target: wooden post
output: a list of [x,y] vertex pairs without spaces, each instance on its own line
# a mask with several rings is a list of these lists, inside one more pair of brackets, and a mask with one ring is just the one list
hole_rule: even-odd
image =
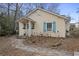
[[28,35],[30,38],[31,34],[31,21],[29,21],[28,25],[29,23]]
[[26,37],[28,33],[27,26],[27,22],[26,25],[26,29],[25,33],[26,31]]

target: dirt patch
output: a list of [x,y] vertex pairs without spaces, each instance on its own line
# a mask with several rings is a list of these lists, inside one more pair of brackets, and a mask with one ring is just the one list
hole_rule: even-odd
[[[58,49],[59,52],[60,50],[65,50],[65,51],[71,52],[72,55],[74,53],[74,51],[79,51],[79,38],[66,38],[66,39],[63,39],[63,38],[52,38],[52,37],[30,37],[31,38],[23,39],[23,42],[25,46],[32,46],[32,47],[50,48],[50,49]],[[7,56],[7,55],[10,55],[10,56],[35,56],[35,55],[40,55],[39,53],[36,53],[36,52],[29,52],[29,51],[25,51],[25,50],[17,49],[12,46],[14,44],[14,45],[17,45],[17,41],[22,46],[22,45],[20,41],[21,41],[21,39],[17,39],[16,36],[11,36],[11,37],[0,37],[0,55],[4,55],[5,56],[6,55]],[[18,40],[19,40],[19,41]],[[42,55],[42,54],[41,55]]]
[[62,47],[61,45],[60,49],[64,49],[64,50],[72,52],[77,51],[79,51],[79,38],[68,38],[64,40],[63,39]]
[[11,41],[9,37],[0,37],[0,50],[10,49],[14,48],[11,46]]
[[55,48],[62,45],[62,38],[58,39],[59,38],[46,37],[41,37],[37,36],[39,37],[32,37],[25,39],[24,44],[27,45],[32,45],[40,47],[53,48]]
[[[34,55],[40,55],[38,53],[26,51],[19,49],[16,48],[11,45],[13,45],[16,43],[15,39],[16,41],[16,36],[10,36],[12,37],[3,36],[5,37],[0,37],[0,55],[3,56],[34,56],[32,55],[36,56]],[[17,42],[18,42],[18,41],[17,40]]]
[[[49,48],[54,49],[63,50],[68,51],[74,53],[74,51],[78,51],[79,49],[79,38],[64,38],[66,39],[59,38],[45,37],[30,37],[32,38],[25,39],[24,43],[25,45],[29,45],[36,46]],[[58,46],[57,44],[58,42]]]
[[18,49],[10,49],[8,50],[0,50],[0,55],[5,56],[31,56],[40,55],[34,52],[30,52]]

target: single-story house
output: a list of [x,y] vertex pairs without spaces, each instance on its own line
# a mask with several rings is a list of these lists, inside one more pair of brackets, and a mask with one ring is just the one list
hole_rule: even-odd
[[58,37],[66,37],[67,32],[68,34],[69,28],[69,23],[68,19],[70,18],[63,16],[62,16],[58,14],[53,13],[46,10],[39,8],[37,8],[27,14],[26,16],[21,18],[17,21],[19,25],[19,36],[29,36],[30,38],[31,35],[36,36],[40,36],[41,35],[45,36]]

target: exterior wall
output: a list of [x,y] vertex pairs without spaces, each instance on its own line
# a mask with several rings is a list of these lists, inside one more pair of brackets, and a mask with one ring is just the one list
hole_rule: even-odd
[[19,22],[19,36],[24,36],[25,30],[23,28],[23,23]]
[[77,28],[79,28],[79,23],[76,23],[75,26]]
[[[66,30],[65,23],[64,19],[56,16],[48,13],[46,12],[40,11],[42,10],[37,10],[37,11],[30,15],[29,18],[30,18],[35,21],[36,21],[35,25],[35,29],[33,30],[31,31],[33,31],[32,34],[34,35],[38,35],[42,34],[46,36],[49,35],[53,37],[65,37],[65,32],[66,34],[65,28]],[[60,31],[55,33],[51,31],[47,32],[44,32],[43,29],[43,23],[46,22],[54,22],[52,21],[56,21],[57,29],[57,31]]]
[[[26,29],[23,29],[24,26],[22,22],[19,22],[19,36],[25,36],[23,35],[30,36],[33,31],[34,30],[27,29],[27,22],[26,25]],[[30,23],[30,27],[31,29],[31,25]],[[28,24],[29,24],[29,23],[28,22]]]

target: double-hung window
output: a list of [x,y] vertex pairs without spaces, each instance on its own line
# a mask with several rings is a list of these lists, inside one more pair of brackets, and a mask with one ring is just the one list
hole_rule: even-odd
[[52,23],[47,23],[47,31],[52,31]]
[[23,24],[23,29],[26,29],[26,24]]
[[54,21],[52,22],[48,22],[44,23],[44,32],[45,32],[49,31],[56,32],[56,22]]

